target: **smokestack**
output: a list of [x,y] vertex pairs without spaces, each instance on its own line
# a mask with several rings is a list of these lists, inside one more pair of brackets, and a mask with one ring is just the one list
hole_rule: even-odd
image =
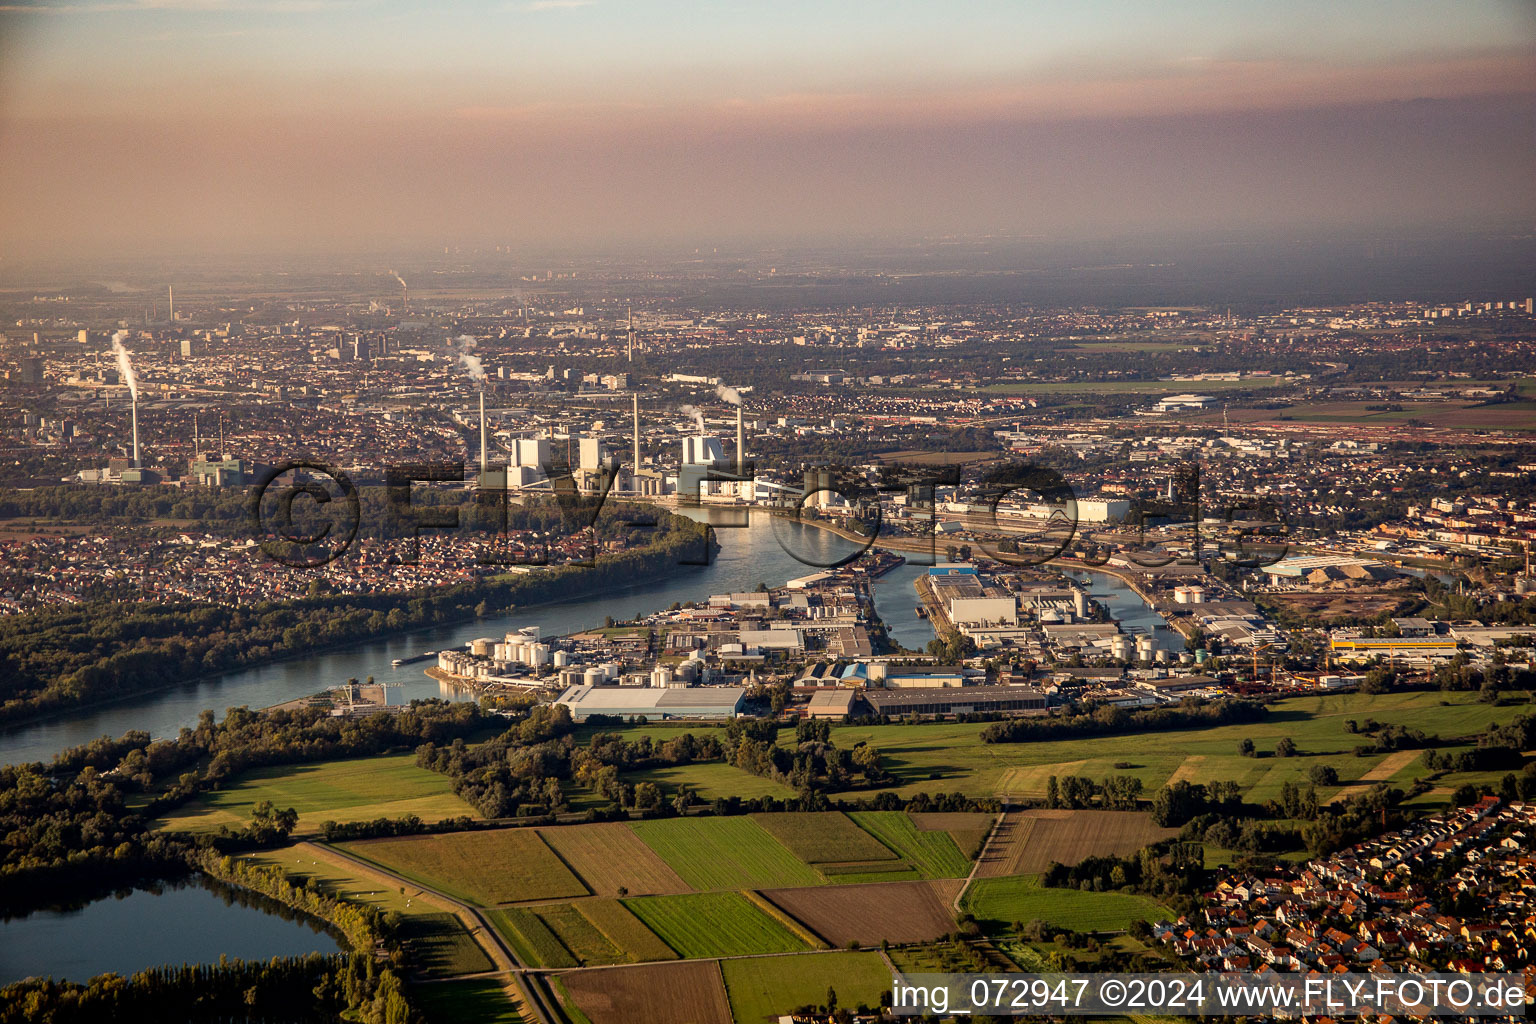
[[632,363],[633,359],[635,336],[633,324],[632,307],[629,308],[627,319],[627,361]]
[[639,489],[638,476],[640,468],[640,429],[638,399],[638,394],[632,394],[633,410],[633,423],[632,427],[633,437],[633,463],[632,478],[634,482],[632,488],[638,493]]
[[140,453],[137,420],[137,398],[135,394],[131,399],[132,436],[133,452],[133,464],[134,468],[140,468]]
[[736,407],[736,422],[737,439],[736,444],[737,466],[737,475],[742,476],[745,472],[745,451],[743,410],[742,405],[738,403]]
[[169,322],[175,323],[174,304],[174,300],[173,287],[168,284],[168,292]]
[[482,386],[479,396],[480,430],[480,464],[482,479],[488,470],[487,453],[487,442],[485,413],[484,390]]

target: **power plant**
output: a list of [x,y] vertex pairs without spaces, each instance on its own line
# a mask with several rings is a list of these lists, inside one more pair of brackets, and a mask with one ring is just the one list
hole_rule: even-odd
[[130,392],[132,433],[132,461],[134,469],[141,468],[137,419],[138,389],[136,378],[126,349],[123,344],[124,332],[118,331],[112,335],[111,342],[120,373]]

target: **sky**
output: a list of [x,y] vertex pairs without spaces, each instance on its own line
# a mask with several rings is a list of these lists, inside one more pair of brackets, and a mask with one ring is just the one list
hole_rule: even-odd
[[0,259],[40,252],[103,253],[429,245],[526,245],[1007,235],[1054,239],[1530,228],[1536,218],[1536,4],[1525,2],[1192,3],[1033,2],[516,0],[438,5],[366,0],[0,0]]

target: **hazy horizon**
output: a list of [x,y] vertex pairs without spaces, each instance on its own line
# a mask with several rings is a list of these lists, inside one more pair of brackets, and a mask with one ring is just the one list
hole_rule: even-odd
[[911,3],[784,4],[762,9],[705,3],[539,0],[432,11],[394,2],[148,0],[144,2],[0,4],[0,257],[471,246],[714,245],[742,239],[801,241],[1004,235],[1046,240],[1365,235],[1422,232],[1530,231],[1536,224],[1536,19],[1529,4],[1364,3],[1341,11],[1318,4],[1261,7],[1184,3],[1149,8],[1101,3],[1054,10],[987,2],[938,9]]

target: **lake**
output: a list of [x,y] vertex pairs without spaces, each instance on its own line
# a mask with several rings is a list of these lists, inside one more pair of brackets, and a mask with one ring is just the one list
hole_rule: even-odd
[[336,939],[316,923],[300,917],[278,904],[202,880],[137,889],[93,901],[80,909],[38,911],[23,917],[0,922],[0,986],[37,975],[84,983],[95,975],[110,972],[126,975],[155,966],[215,962],[223,955],[247,960],[342,951]]

